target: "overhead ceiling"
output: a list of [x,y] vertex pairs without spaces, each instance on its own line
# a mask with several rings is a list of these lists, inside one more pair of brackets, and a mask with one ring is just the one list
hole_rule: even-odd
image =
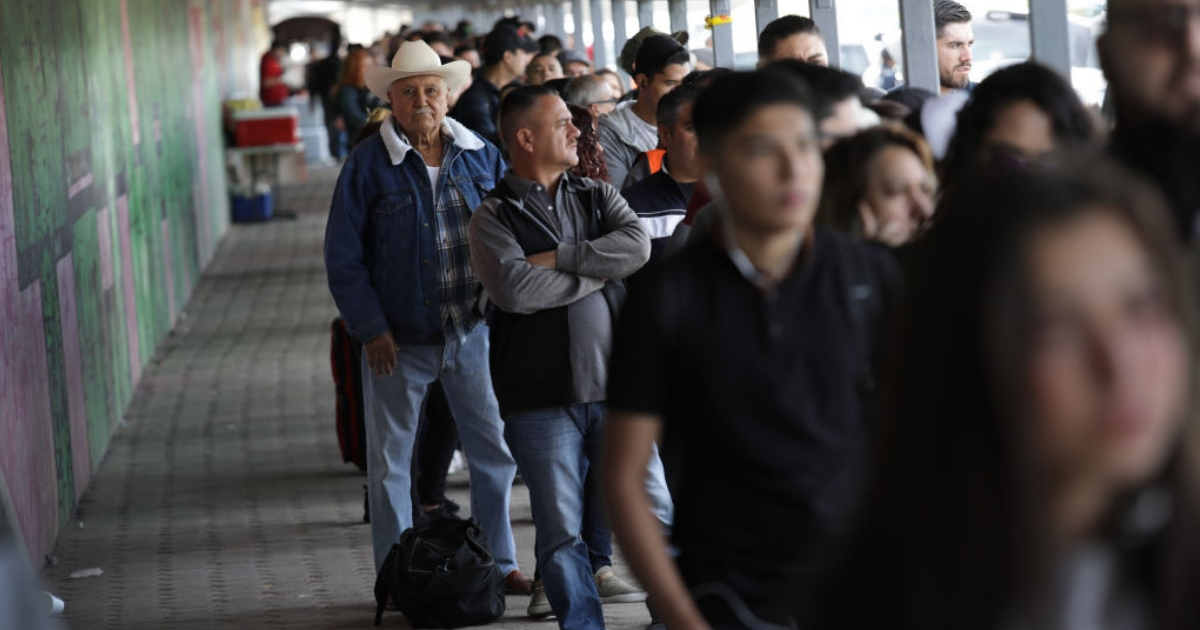
[[320,18],[340,24],[344,41],[368,44],[378,39],[386,32],[397,32],[401,24],[411,23],[417,10],[413,3],[377,0],[270,0],[267,9],[269,24],[273,27],[285,21],[297,18]]

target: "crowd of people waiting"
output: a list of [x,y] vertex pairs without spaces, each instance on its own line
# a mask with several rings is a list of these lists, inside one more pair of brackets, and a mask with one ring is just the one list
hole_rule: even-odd
[[[1064,77],[1034,62],[1020,63],[971,84],[971,13],[952,0],[934,0],[941,95],[902,86],[882,94],[828,64],[820,29],[809,19],[786,15],[763,30],[757,71],[700,70],[679,37],[645,30],[624,46],[620,61],[634,85],[506,19],[480,39],[416,32],[348,82],[390,106],[346,158],[331,204],[324,247],[329,286],[351,334],[363,344],[370,520],[377,569],[402,530],[456,509],[443,498],[446,444],[461,441],[471,476],[471,504],[510,592],[531,594],[528,612],[570,630],[604,628],[603,603],[647,601],[652,624],[678,629],[889,628],[1184,629],[1200,624],[1200,442],[1196,380],[1195,245],[1200,207],[1200,0],[1108,0],[1108,26],[1098,44],[1115,117],[1086,109]],[[519,569],[508,511],[517,470],[528,489],[537,533],[533,577]],[[612,570],[614,534],[640,588]],[[456,423],[435,446],[420,426]],[[414,452],[420,479],[444,478],[414,491]]]

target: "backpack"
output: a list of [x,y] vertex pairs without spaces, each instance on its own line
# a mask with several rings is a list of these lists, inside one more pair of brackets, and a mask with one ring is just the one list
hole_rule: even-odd
[[339,446],[344,462],[353,462],[358,469],[366,470],[365,416],[362,386],[361,344],[350,336],[342,318],[336,318],[331,325],[331,365],[336,395],[336,428]]
[[378,575],[374,589],[377,607],[374,625],[381,625],[383,611],[390,597],[415,628],[454,628],[488,623],[502,616],[505,610],[505,595],[503,577],[487,546],[485,537],[475,519],[444,518],[431,521],[405,531],[389,552]]

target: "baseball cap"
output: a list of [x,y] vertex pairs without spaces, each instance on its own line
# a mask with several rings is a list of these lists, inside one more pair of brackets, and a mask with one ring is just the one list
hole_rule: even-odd
[[644,69],[658,67],[662,65],[666,59],[673,55],[685,50],[684,46],[674,39],[665,35],[651,35],[644,40],[638,50],[635,60],[634,67],[636,71],[640,72]]
[[574,62],[580,62],[586,64],[590,67],[592,65],[589,59],[581,53],[572,49],[564,49],[558,53],[557,58],[560,64],[565,68],[567,64]]
[[505,52],[520,50],[533,53],[539,52],[540,48],[537,42],[527,37],[521,36],[517,30],[507,25],[499,25],[486,35],[481,48],[481,52],[486,61],[493,63],[501,58]]
[[[641,44],[646,38],[652,35],[666,35],[653,27],[647,26],[640,30],[625,43],[619,56],[618,64],[620,68],[630,75],[634,75],[633,67]],[[669,36],[685,46],[690,36],[687,31],[679,31]]]

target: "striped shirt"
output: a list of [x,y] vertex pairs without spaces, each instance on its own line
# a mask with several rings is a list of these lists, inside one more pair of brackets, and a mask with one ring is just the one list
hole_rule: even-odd
[[681,184],[675,180],[664,165],[662,169],[625,189],[622,193],[631,207],[639,217],[651,240],[651,262],[654,262],[665,253],[667,244],[675,229],[685,217],[688,200],[696,187],[696,183]]

